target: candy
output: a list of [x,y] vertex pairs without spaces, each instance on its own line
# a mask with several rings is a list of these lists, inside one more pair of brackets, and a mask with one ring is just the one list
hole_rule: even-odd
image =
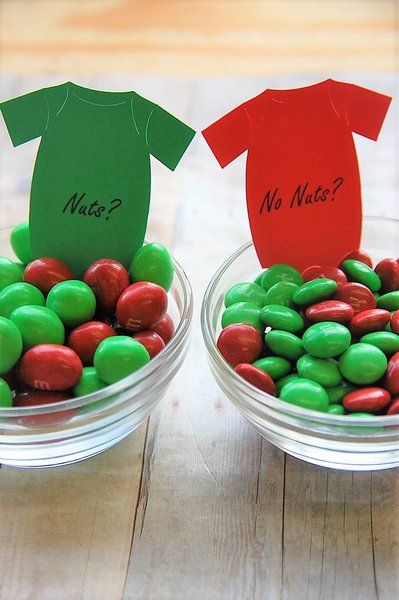
[[251,364],[245,363],[241,363],[234,368],[238,375],[239,375],[248,382],[259,389],[271,395],[275,396],[276,392],[275,384],[269,374],[261,369]]
[[235,323],[245,323],[253,326],[262,332],[264,328],[261,318],[261,310],[258,305],[248,302],[239,302],[226,308],[222,315],[222,327],[224,328]]
[[23,277],[24,281],[33,285],[39,289],[43,294],[47,295],[52,288],[58,283],[65,281],[74,279],[74,275],[67,265],[61,261],[47,257],[43,257],[32,261],[26,266]]
[[379,387],[367,387],[361,389],[355,390],[348,393],[343,400],[343,406],[350,412],[366,412],[375,413],[385,408],[391,402],[391,394],[386,390]]
[[223,329],[220,334],[217,343],[218,349],[226,361],[232,365],[236,365],[240,363],[251,363],[256,360],[262,349],[262,337],[257,329],[247,324],[233,324]]
[[399,397],[394,397],[396,398],[393,398],[391,403],[389,406],[386,414],[389,415],[395,415],[399,414]]
[[336,386],[341,382],[342,377],[339,370],[337,361],[332,359],[324,359],[312,357],[308,354],[306,354],[297,361],[297,372],[301,378],[309,379],[318,383],[324,387]]
[[265,342],[270,351],[276,355],[291,361],[296,361],[305,353],[301,339],[295,335],[289,332],[278,330],[273,330],[265,335]]
[[291,370],[291,363],[287,360],[281,357],[275,356],[270,356],[259,359],[252,364],[259,368],[270,375],[270,376],[274,381],[283,377],[288,374]]
[[149,282],[138,282],[129,286],[121,295],[118,300],[116,310],[117,319],[121,326],[130,331],[136,331],[144,329],[152,329],[159,323],[166,313],[168,300],[166,291],[159,285]]
[[379,331],[367,334],[360,338],[360,342],[370,344],[377,347],[385,353],[388,357],[392,355],[399,351],[399,336],[393,333],[388,332],[384,331]]
[[275,283],[282,281],[289,282],[293,283],[297,285],[302,285],[303,281],[302,275],[293,267],[289,265],[283,264],[274,264],[265,271],[264,272],[260,280],[260,284],[266,291],[270,289]]
[[336,267],[332,266],[325,266],[315,265],[310,267],[309,267],[303,271],[302,275],[305,282],[315,279],[320,278],[326,278],[331,279],[337,282],[338,286],[347,283],[347,278],[344,272]]
[[359,283],[353,282],[349,282],[339,287],[334,295],[334,300],[339,300],[351,305],[355,311],[355,315],[362,311],[376,308],[377,302],[372,292],[365,286]]
[[293,299],[296,304],[303,306],[307,306],[329,298],[333,295],[337,288],[337,282],[332,279],[324,278],[317,278],[309,281],[300,286],[298,290],[293,294]]
[[153,328],[153,331],[159,335],[163,340],[167,344],[173,336],[175,330],[173,320],[169,314],[165,314],[165,316]]
[[47,297],[46,306],[56,313],[67,327],[75,327],[83,323],[91,320],[94,314],[96,306],[96,299],[90,287],[83,282],[78,280],[68,280],[57,284],[51,289]]
[[281,391],[284,386],[289,382],[299,378],[299,375],[296,373],[291,373],[279,379],[276,383],[276,387],[277,395],[280,396]]
[[390,324],[392,332],[393,332],[399,335],[399,310],[398,310],[392,315],[391,319]]
[[[14,400],[14,406],[19,407],[26,407],[39,406],[47,404],[63,402],[71,398],[70,394],[61,392],[51,392],[32,390],[17,394]],[[76,409],[63,410],[33,415],[26,415],[18,417],[18,423],[23,426],[28,427],[48,427],[58,425],[67,421],[76,415]]]
[[254,283],[239,283],[230,288],[225,295],[224,302],[226,308],[239,302],[248,302],[256,305],[262,308],[266,303],[267,294],[262,287]]
[[356,388],[345,381],[341,381],[338,385],[326,388],[326,391],[329,397],[330,405],[334,404],[338,404],[342,403],[343,398],[350,392],[356,389]]
[[344,407],[339,404],[333,404],[328,406],[327,411],[328,414],[339,415],[343,415],[345,414],[345,410]]
[[44,306],[45,302],[44,296],[37,288],[30,284],[22,282],[18,282],[5,287],[0,293],[0,316],[9,318],[12,312],[18,307],[30,305]]
[[6,287],[12,284],[22,281],[23,273],[23,267],[5,257],[0,257],[0,292]]
[[365,385],[375,382],[383,376],[387,368],[387,360],[383,352],[378,348],[372,345],[364,343],[357,343],[350,346],[342,355],[339,360],[339,368],[342,375],[352,383]]
[[28,350],[21,359],[19,369],[20,374],[25,383],[34,388],[43,390],[60,391],[65,390],[75,385],[81,377],[82,369],[82,364],[80,359],[76,353],[70,348],[61,345],[47,344],[40,344]]
[[389,292],[379,297],[377,301],[377,306],[380,308],[385,309],[389,311],[395,311],[399,309],[399,290],[397,291]]
[[375,271],[371,268],[362,262],[360,261],[347,259],[342,262],[341,267],[347,276],[349,280],[362,284],[369,288],[373,292],[378,292],[381,288],[381,280]]
[[97,307],[101,313],[110,314],[114,313],[118,299],[122,292],[129,286],[130,282],[128,273],[125,268],[120,262],[110,259],[99,259],[90,266],[84,275],[83,280],[92,290],[96,298]]
[[304,325],[304,321],[299,313],[288,307],[276,304],[265,305],[261,310],[260,315],[262,320],[267,326],[271,326],[272,328],[295,333],[303,329]]
[[105,323],[98,321],[91,321],[81,325],[73,330],[70,334],[67,341],[67,345],[75,351],[84,365],[92,365],[95,352],[99,344],[105,339],[116,335],[115,329]]
[[299,287],[299,286],[293,283],[284,281],[280,281],[270,287],[266,293],[264,305],[277,304],[292,307],[294,306],[293,297],[294,294]]
[[342,353],[349,347],[351,340],[351,336],[349,330],[344,326],[338,323],[325,321],[311,326],[305,332],[302,339],[303,345],[306,351],[312,356],[318,358],[332,358]]
[[74,396],[82,396],[93,393],[99,390],[104,388],[107,384],[98,376],[97,370],[93,367],[84,367],[80,378],[77,384],[73,388]]
[[150,357],[145,347],[138,341],[128,336],[117,336],[107,338],[100,343],[95,353],[93,362],[99,377],[108,384],[114,383],[133,373],[145,365],[150,361]]
[[13,398],[11,390],[8,384],[4,379],[0,378],[0,408],[8,408],[12,406],[13,402]]
[[19,359],[21,355],[23,343],[22,342],[22,338],[19,330],[13,322],[6,318],[0,316],[0,374],[5,374],[14,366]]
[[351,252],[345,256],[342,262],[346,260],[354,260],[359,261],[365,264],[371,268],[373,267],[372,259],[371,258],[369,254],[364,251],[360,250],[356,250],[356,251]]
[[138,340],[147,350],[149,354],[151,359],[155,357],[165,347],[165,343],[161,337],[154,331],[150,330],[146,330],[135,333],[132,337]]
[[30,238],[29,225],[28,220],[18,225],[12,230],[10,238],[11,245],[14,252],[18,259],[25,265],[32,260],[30,245]]
[[375,272],[379,277],[381,281],[382,285],[382,289],[383,293],[391,292],[399,289],[399,263],[394,259],[390,258],[386,258],[379,262],[375,268]]
[[328,395],[322,386],[313,381],[300,377],[285,384],[281,390],[280,394],[280,398],[285,401],[298,406],[309,409],[323,412],[327,412],[329,404]]
[[133,280],[138,281],[146,281],[154,283],[169,291],[172,285],[174,273],[173,261],[169,252],[164,246],[158,243],[150,243],[145,245],[137,251],[132,260],[130,265],[129,272]]
[[38,344],[56,344],[63,345],[65,338],[65,333],[64,326],[58,315],[51,310],[43,306],[23,306],[14,310],[11,314],[10,319],[18,328],[21,334],[25,351]]
[[399,352],[391,357],[388,362],[386,373],[384,381],[384,386],[391,394],[395,395],[399,394]]
[[353,335],[358,337],[362,335],[383,329],[389,322],[391,317],[389,311],[378,309],[370,309],[359,312],[355,315],[350,322],[349,325],[350,330]]
[[306,309],[306,318],[310,321],[314,323],[325,321],[330,321],[343,324],[348,322],[354,317],[354,310],[352,306],[344,302],[336,300],[326,300],[310,306]]

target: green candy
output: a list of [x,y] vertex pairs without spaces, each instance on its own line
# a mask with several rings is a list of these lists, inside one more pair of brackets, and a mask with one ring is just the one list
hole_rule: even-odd
[[313,325],[307,329],[302,338],[303,345],[306,351],[312,356],[318,358],[332,358],[347,350],[351,342],[351,335],[348,329],[339,323],[334,322],[325,321]]
[[262,332],[264,328],[261,318],[261,310],[259,306],[253,303],[247,302],[238,302],[225,309],[222,315],[222,328],[235,323],[243,323],[251,325]]
[[278,330],[273,330],[265,335],[265,343],[272,353],[287,359],[287,360],[294,361],[298,360],[305,352],[300,338],[289,332]]
[[63,323],[56,313],[49,309],[43,306],[23,306],[14,310],[11,314],[10,319],[18,328],[21,334],[25,351],[38,344],[64,344],[65,338],[65,332]]
[[12,230],[10,239],[12,248],[15,254],[20,261],[25,265],[32,261],[32,258],[30,244],[30,240],[29,223],[30,222],[26,221],[17,226]]
[[263,307],[261,311],[261,319],[267,326],[271,326],[272,328],[295,333],[304,328],[304,322],[300,314],[294,310],[288,307],[276,304],[271,304]]
[[73,388],[74,396],[82,396],[93,393],[107,386],[107,385],[98,375],[97,371],[95,367],[84,367],[82,371],[81,377],[79,381]]
[[281,357],[275,356],[270,356],[259,359],[252,364],[270,375],[270,377],[274,380],[280,379],[286,375],[290,372],[292,368],[291,363],[287,360]]
[[150,243],[145,245],[136,252],[130,264],[129,273],[134,281],[145,281],[154,283],[159,285],[167,291],[171,288],[174,274],[174,268],[172,259],[170,254],[166,247],[158,243]]
[[261,281],[263,276],[266,271],[265,270],[263,271],[255,278],[254,283],[260,286],[261,286]]
[[329,397],[330,405],[335,404],[341,404],[345,396],[350,392],[356,389],[355,387],[344,381],[342,381],[339,384],[331,387],[326,387],[326,391]]
[[21,356],[22,350],[22,338],[18,329],[14,323],[8,319],[0,316],[0,374],[5,374],[14,366]]
[[327,412],[329,405],[329,401],[327,393],[321,385],[315,382],[305,378],[299,378],[286,383],[283,387],[280,393],[280,398],[285,401],[298,406],[309,409],[323,412]]
[[388,356],[392,355],[399,351],[399,335],[392,332],[384,331],[375,332],[369,333],[361,337],[359,341],[362,343],[366,343],[375,346],[384,352]]
[[22,281],[24,271],[22,266],[4,257],[0,257],[0,292],[6,287],[12,284]]
[[299,378],[299,375],[296,373],[292,373],[280,378],[276,383],[276,388],[278,397],[279,396],[283,387],[288,383]]
[[327,413],[337,415],[343,415],[345,414],[345,410],[343,406],[339,404],[331,404],[327,409]]
[[300,306],[307,306],[329,298],[334,294],[337,288],[337,282],[334,280],[326,278],[318,278],[307,282],[300,286],[293,296],[293,301]]
[[235,285],[228,290],[225,296],[224,303],[226,308],[239,302],[248,302],[255,304],[261,308],[265,305],[266,293],[259,284],[243,282]]
[[93,292],[90,287],[82,281],[76,280],[68,280],[56,284],[50,291],[47,297],[46,306],[57,314],[63,323],[68,327],[72,328],[91,320],[94,314],[96,306],[96,300]]
[[292,308],[294,305],[293,296],[297,289],[299,289],[299,285],[290,282],[284,281],[280,281],[269,288],[266,294],[266,299],[263,305],[276,304],[286,306]]
[[399,291],[394,291],[381,295],[377,300],[377,307],[383,309],[390,311],[396,311],[399,307]]
[[348,280],[360,283],[366,286],[373,292],[378,292],[381,288],[381,280],[375,271],[367,265],[360,261],[348,259],[342,262],[340,268],[344,271],[348,278]]
[[370,344],[362,343],[357,343],[350,346],[342,355],[339,360],[339,368],[342,375],[349,381],[356,384],[367,384],[374,383],[383,376],[387,368],[387,359],[384,353],[378,348]]
[[303,278],[299,271],[289,265],[283,264],[274,264],[263,273],[261,278],[260,283],[264,290],[268,290],[274,285],[278,282],[283,281],[290,282],[300,286],[303,282]]
[[117,336],[104,339],[99,345],[96,350],[93,361],[99,377],[108,384],[114,383],[133,373],[145,365],[150,361],[150,357],[145,347],[137,340],[128,336]]
[[329,387],[338,385],[343,380],[338,368],[338,362],[332,359],[316,358],[308,354],[306,354],[297,361],[297,371],[300,377],[303,378],[309,379],[318,383],[324,387]]
[[7,408],[12,407],[13,401],[13,395],[9,386],[8,383],[4,380],[0,378],[0,408]]
[[20,282],[9,285],[0,292],[0,316],[8,318],[14,310],[22,306],[33,305],[40,306],[44,306],[45,302],[45,298],[40,290],[31,284],[23,282]]

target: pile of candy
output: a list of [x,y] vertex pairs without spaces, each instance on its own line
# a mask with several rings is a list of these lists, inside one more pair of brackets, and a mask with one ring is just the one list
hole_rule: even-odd
[[275,264],[259,275],[254,282],[237,283],[225,295],[225,310],[222,316],[222,330],[217,342],[218,350],[240,376],[256,387],[291,404],[331,414],[362,417],[399,414],[399,260],[387,258],[378,263],[374,270],[370,256],[360,250],[348,255],[338,267],[311,266],[301,273],[288,264]]
[[12,230],[11,245],[22,264],[0,257],[0,407],[29,406],[51,403],[94,392],[127,376],[146,364],[163,349],[175,332],[171,316],[167,312],[169,290],[172,284],[174,269],[170,254],[164,246],[154,243],[146,244],[134,255],[128,272],[120,262],[106,258],[97,260],[87,270],[82,280],[76,279],[68,266],[59,260],[45,257],[30,261],[29,226],[25,223]]

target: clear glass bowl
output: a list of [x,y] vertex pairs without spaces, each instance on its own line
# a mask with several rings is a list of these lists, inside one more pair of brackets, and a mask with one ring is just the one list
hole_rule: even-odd
[[188,347],[193,308],[193,302],[191,286],[181,266],[174,260],[175,273],[174,282],[169,294],[169,312],[174,320],[176,329],[174,336],[162,352],[155,357],[149,364],[130,376],[97,392],[66,401],[38,407],[0,409],[0,463],[18,467],[44,467],[62,465],[88,458],[109,448],[127,436],[145,420],[165,394],[174,376],[182,364]]
[[[262,436],[281,449],[298,458],[321,466],[351,470],[374,470],[391,468],[399,465],[399,415],[378,417],[366,419],[344,416],[329,415],[291,405],[259,390],[237,375],[218,351],[216,341],[221,328],[220,321],[224,306],[224,294],[235,283],[253,280],[261,269],[252,243],[247,243],[231,256],[214,275],[204,295],[201,316],[202,331],[212,372],[219,386],[244,416]],[[374,217],[364,217],[362,247],[369,252],[375,262],[387,257],[397,258],[399,254],[399,221]]]

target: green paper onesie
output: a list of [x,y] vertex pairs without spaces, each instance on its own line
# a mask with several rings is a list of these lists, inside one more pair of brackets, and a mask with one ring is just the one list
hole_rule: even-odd
[[91,90],[69,82],[58,86],[42,89],[2,103],[0,107],[14,147],[41,136],[32,180],[30,198],[30,227],[32,258],[50,256],[66,262],[77,275],[82,275],[91,263],[100,258],[113,258],[128,266],[135,251],[143,245],[149,209],[151,180],[150,169],[150,154],[170,169],[174,170],[196,132],[161,108],[133,92],[108,92]]

